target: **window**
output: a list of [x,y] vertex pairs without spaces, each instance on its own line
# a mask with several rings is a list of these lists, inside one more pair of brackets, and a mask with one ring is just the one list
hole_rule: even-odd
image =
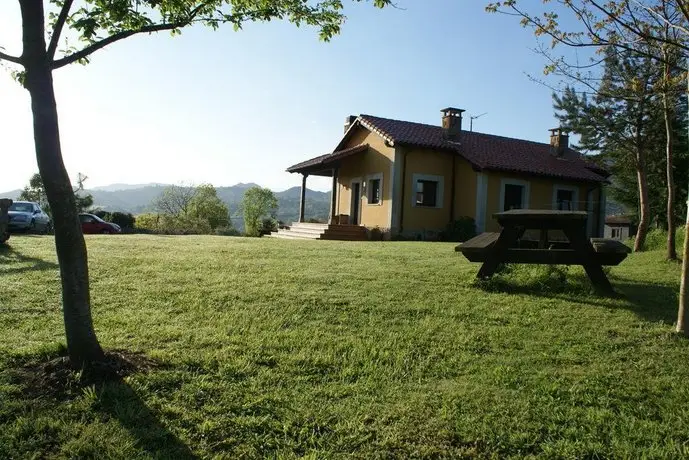
[[552,209],[568,211],[576,211],[578,207],[578,187],[572,186],[554,185],[553,190],[553,198]]
[[524,208],[524,186],[515,184],[505,184],[504,191],[504,204],[503,211],[514,209],[520,209]]
[[574,194],[573,190],[558,189],[556,192],[556,206],[557,210],[573,210]]
[[420,180],[416,182],[416,202],[417,206],[433,207],[437,207],[437,201],[438,181]]
[[381,200],[380,194],[381,192],[381,179],[370,179],[368,185],[368,204],[379,204]]
[[368,205],[381,205],[383,199],[382,195],[383,183],[383,173],[375,173],[377,174],[372,174],[365,177],[365,181],[363,183],[363,193],[366,197]]
[[619,228],[612,228],[612,232],[611,237],[614,239],[620,239],[621,237],[621,228],[617,227]]
[[529,181],[507,178],[501,179],[501,185],[499,199],[499,211],[508,211],[514,209],[525,209],[529,207],[530,185]]
[[82,214],[80,214],[79,217],[80,222],[83,223],[92,223],[94,220],[91,216]]
[[444,177],[440,176],[419,174],[412,175],[412,207],[443,208],[443,197]]

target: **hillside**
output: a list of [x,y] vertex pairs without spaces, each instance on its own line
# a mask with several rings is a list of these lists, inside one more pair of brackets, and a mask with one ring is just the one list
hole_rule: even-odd
[[[86,190],[93,195],[95,206],[108,211],[118,211],[136,214],[152,211],[151,203],[161,194],[166,185],[162,184],[131,185],[125,184],[114,184],[109,186],[97,187]],[[246,190],[257,185],[253,183],[240,183],[233,186],[216,188],[219,197],[228,207],[237,226],[241,228],[241,218],[240,205]],[[279,202],[278,219],[287,222],[298,219],[300,187],[294,187],[280,192],[274,192]],[[307,200],[305,212],[306,218],[328,219],[330,206],[330,193],[307,189]],[[0,196],[15,199],[20,195],[21,189],[8,192],[0,193]]]

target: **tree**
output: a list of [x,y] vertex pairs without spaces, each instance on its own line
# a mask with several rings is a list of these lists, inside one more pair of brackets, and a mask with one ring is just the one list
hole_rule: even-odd
[[645,57],[636,55],[626,50],[618,51],[613,48],[606,48],[605,67],[597,95],[590,102],[585,95],[579,96],[573,88],[567,88],[562,96],[554,95],[555,107],[559,121],[564,128],[581,135],[581,147],[587,151],[598,151],[608,160],[616,160],[613,164],[632,164],[636,175],[638,195],[639,223],[634,246],[635,251],[643,250],[650,221],[650,207],[648,191],[648,161],[659,142],[658,129],[662,122],[662,112],[655,99],[653,89],[655,66],[651,60]]
[[[32,201],[38,203],[45,212],[52,217],[52,213],[47,198],[44,185],[40,174],[36,173],[31,178],[28,186],[25,186],[21,193],[19,199],[27,201]],[[85,212],[93,206],[94,200],[91,194],[85,192],[84,184],[88,177],[79,173],[77,179],[77,185],[74,189],[75,201],[78,213]]]
[[212,232],[219,228],[229,226],[229,211],[227,207],[217,195],[216,189],[211,184],[203,184],[196,188],[196,192],[189,204],[188,214],[198,220],[203,220],[207,222]]
[[179,184],[181,185],[171,185],[165,188],[158,197],[153,201],[153,207],[160,213],[176,217],[186,214],[197,192],[197,188],[192,185]]
[[29,183],[21,192],[19,198],[21,200],[34,202],[38,203],[42,210],[49,215],[51,214],[42,180],[40,174],[36,173],[30,178]]
[[245,233],[249,236],[261,236],[261,231],[264,226],[263,222],[265,218],[275,220],[278,208],[278,199],[270,189],[258,187],[252,187],[245,191],[242,203],[244,218]]
[[[546,36],[551,38],[551,47],[561,44],[576,48],[591,48],[599,51],[610,46],[646,54],[651,49],[667,45],[675,52],[685,56],[689,50],[689,7],[685,0],[608,0],[604,2],[597,0],[558,0],[559,10],[548,10],[541,14],[531,13],[520,8],[518,0],[507,0],[488,4],[487,10],[493,12],[502,11],[518,16],[523,26],[532,28],[537,36]],[[685,240],[683,249],[681,282],[680,286],[677,331],[689,336],[689,309],[686,305],[689,300],[689,209],[685,224]],[[561,13],[569,13],[581,27],[577,30],[568,30],[562,27]],[[658,32],[657,24],[668,27],[678,33],[670,35]],[[546,70],[560,66],[565,60],[561,57],[547,66]],[[664,63],[672,63],[665,56],[651,55],[650,57]],[[686,78],[687,97],[689,98],[689,78]],[[672,194],[668,192],[668,201],[672,199]],[[648,46],[639,48],[638,43]]]
[[[77,9],[73,0],[49,0],[48,5],[49,20],[47,24],[44,0],[20,0],[23,52],[18,56],[8,54],[0,45],[0,63],[8,63],[20,67],[15,73],[17,80],[29,91],[33,117],[35,150],[40,174],[44,184],[47,200],[53,213],[56,249],[61,275],[63,312],[69,357],[72,365],[80,369],[103,359],[104,355],[95,333],[91,316],[88,267],[86,246],[77,217],[75,198],[62,157],[57,108],[53,80],[53,71],[75,62],[86,63],[93,53],[116,42],[136,35],[164,31],[179,34],[183,28],[199,23],[215,29],[224,24],[230,24],[239,30],[247,22],[285,19],[299,26],[303,24],[318,27],[322,40],[327,40],[339,32],[344,19],[341,0],[322,0],[315,2],[299,0],[124,0],[115,1],[83,0]],[[59,52],[61,43],[81,43],[83,47],[76,49],[69,46]],[[378,8],[388,5],[391,0],[371,0]]]

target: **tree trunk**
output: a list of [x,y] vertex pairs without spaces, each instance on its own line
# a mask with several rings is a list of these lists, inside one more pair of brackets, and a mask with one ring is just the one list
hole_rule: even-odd
[[53,219],[56,249],[61,274],[63,311],[68,351],[71,364],[77,368],[88,367],[91,363],[102,360],[103,352],[95,334],[91,317],[87,252],[78,217],[73,190],[62,159],[57,112],[52,76],[45,40],[43,0],[20,0],[23,25],[23,62],[26,72],[25,86],[30,92],[34,126],[34,137],[37,160]]
[[[674,210],[674,201],[675,195],[673,163],[673,134],[672,123],[674,118],[673,113],[673,109],[670,105],[668,99],[668,93],[667,88],[663,91],[662,98],[664,113],[664,118],[666,130],[666,159],[667,203],[667,225],[668,229],[667,242],[667,260],[676,260],[677,258],[675,238],[676,234]],[[664,72],[665,84],[669,86],[670,76],[670,71],[669,64],[666,62]]]
[[639,200],[640,218],[634,245],[634,252],[643,251],[645,246],[645,241],[648,230],[649,222],[649,214],[650,212],[648,198],[648,190],[647,175],[645,166],[645,162],[642,157],[637,163],[637,179],[639,191]]
[[[686,308],[687,298],[687,278],[689,274],[689,198],[688,196],[687,205],[687,213],[685,225],[685,238],[683,247],[682,260],[681,281],[680,285],[679,300],[678,317],[676,331],[684,333],[685,336],[689,336],[689,329],[685,329],[685,325],[689,319],[689,309]],[[687,75],[687,98],[689,101],[689,72]]]

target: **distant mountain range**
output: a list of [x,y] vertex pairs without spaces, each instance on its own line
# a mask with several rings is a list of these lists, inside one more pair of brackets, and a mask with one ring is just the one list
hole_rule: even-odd
[[[114,184],[86,190],[94,197],[94,206],[110,212],[117,211],[138,214],[153,211],[152,203],[162,192],[167,184],[150,183],[151,184]],[[240,183],[233,186],[225,187],[216,187],[217,195],[228,207],[236,225],[241,228],[241,214],[239,207],[246,190],[257,185],[253,183]],[[297,221],[299,209],[300,187],[294,187],[283,191],[275,193],[279,203],[278,219],[285,222]],[[329,217],[330,203],[330,193],[307,189],[306,200],[305,217],[325,220]],[[13,199],[17,199],[22,190],[14,190],[0,194],[0,197],[7,197]]]

